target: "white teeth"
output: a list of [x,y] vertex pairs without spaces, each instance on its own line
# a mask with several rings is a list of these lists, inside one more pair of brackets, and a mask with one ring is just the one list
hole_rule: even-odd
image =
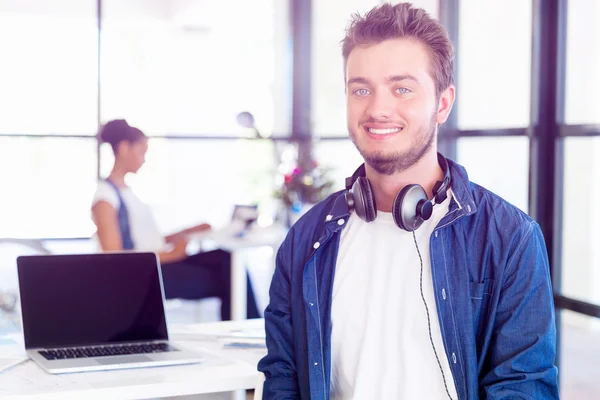
[[368,128],[368,131],[371,133],[379,135],[395,133],[400,131],[402,129],[400,128],[388,128],[384,129]]

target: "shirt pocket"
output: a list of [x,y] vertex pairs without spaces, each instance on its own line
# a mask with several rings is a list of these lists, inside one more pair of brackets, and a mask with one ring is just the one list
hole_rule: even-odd
[[485,296],[491,297],[493,292],[495,280],[493,279],[484,279],[484,282],[470,282],[470,296],[472,300],[485,300]]
[[470,282],[470,293],[473,318],[473,325],[477,341],[477,351],[479,352],[483,336],[484,338],[486,328],[489,328],[489,319],[490,305],[495,283],[495,279],[484,279],[483,282]]

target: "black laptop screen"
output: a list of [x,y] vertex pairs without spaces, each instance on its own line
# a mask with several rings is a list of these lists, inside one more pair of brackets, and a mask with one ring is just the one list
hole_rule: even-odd
[[107,253],[103,254],[34,256],[24,256],[17,259],[24,335],[26,348],[41,348],[168,339],[164,310],[159,267],[156,255],[152,253]]

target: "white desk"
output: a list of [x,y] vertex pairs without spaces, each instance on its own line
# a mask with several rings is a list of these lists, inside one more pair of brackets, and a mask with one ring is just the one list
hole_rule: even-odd
[[[224,348],[221,342],[204,334],[235,329],[255,329],[264,325],[263,319],[256,319],[239,322],[223,322],[170,327],[171,337],[176,342],[205,353],[207,357],[204,363],[180,366],[133,369],[58,375],[52,375],[45,372],[32,362],[28,361],[0,374],[0,398],[7,400],[58,400],[99,398],[106,399],[140,399],[233,391],[238,391],[235,398],[244,398],[245,390],[254,388],[259,376],[256,365],[259,359],[266,354],[266,348],[252,349]],[[0,351],[6,351],[6,345],[0,347]],[[177,334],[181,330],[185,334]]]
[[197,234],[190,236],[191,240],[202,241],[212,241],[215,246],[231,253],[231,320],[243,320],[247,318],[247,276],[246,263],[248,259],[248,254],[251,250],[259,247],[268,246],[273,249],[273,272],[275,265],[275,256],[278,248],[285,238],[287,231],[284,227],[273,226],[268,228],[259,228],[251,231],[243,237],[236,237],[227,231],[218,232],[220,231]]

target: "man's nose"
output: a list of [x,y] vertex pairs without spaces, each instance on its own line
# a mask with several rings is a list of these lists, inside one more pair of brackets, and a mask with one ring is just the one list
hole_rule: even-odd
[[387,91],[376,91],[371,97],[371,101],[369,105],[368,112],[369,116],[374,119],[377,120],[387,119],[391,118],[394,112],[394,98],[392,94]]

